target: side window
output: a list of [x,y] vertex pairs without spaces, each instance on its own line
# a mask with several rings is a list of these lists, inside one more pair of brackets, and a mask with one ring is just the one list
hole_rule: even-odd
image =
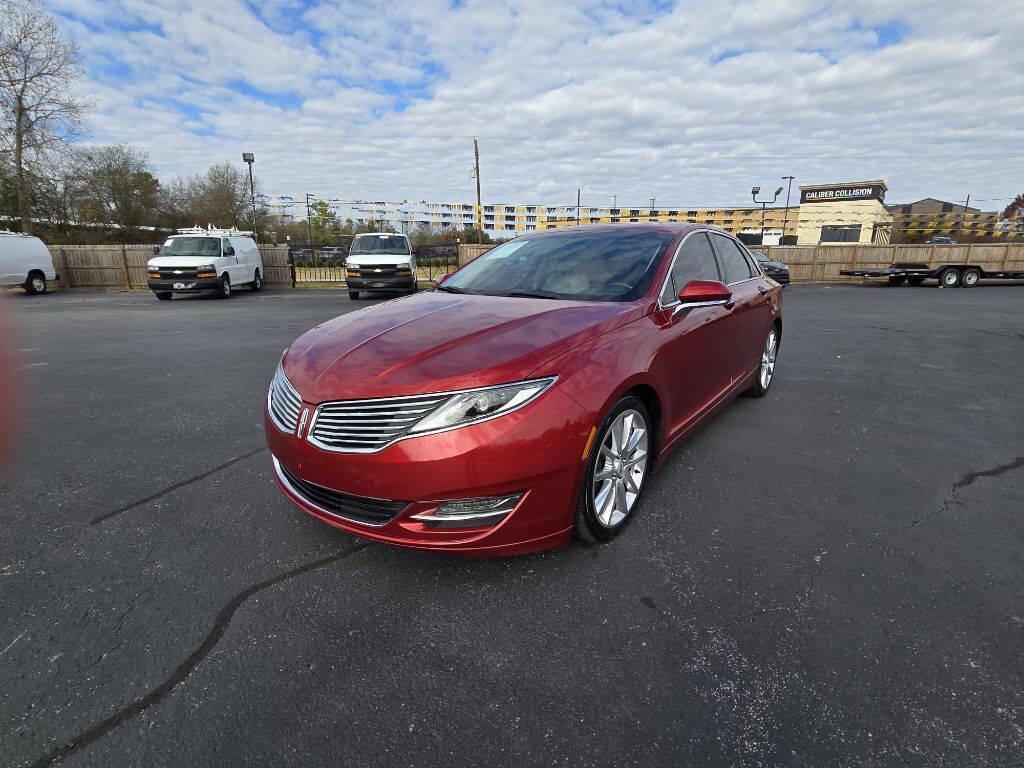
[[739,246],[730,238],[716,233],[712,233],[716,250],[720,258],[726,285],[748,279],[754,274]]
[[677,301],[678,292],[691,280],[710,280],[717,281],[721,279],[707,235],[702,232],[697,232],[686,239],[681,248],[674,263],[661,298],[661,304],[667,305]]
[[222,241],[222,246],[221,253],[224,254],[227,250],[227,249],[231,247],[231,243],[229,239],[225,238]]

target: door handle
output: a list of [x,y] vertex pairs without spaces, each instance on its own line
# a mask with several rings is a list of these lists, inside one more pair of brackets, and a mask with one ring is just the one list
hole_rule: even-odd
[[764,286],[758,286],[757,290],[762,296],[768,293],[768,289],[763,287]]

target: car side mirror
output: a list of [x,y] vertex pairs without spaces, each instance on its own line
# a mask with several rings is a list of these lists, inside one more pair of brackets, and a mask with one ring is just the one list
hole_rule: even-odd
[[224,248],[223,253],[226,256],[230,256],[235,255],[235,250],[232,246],[228,246]]
[[153,253],[155,256],[159,256],[160,252],[160,246],[153,246]]
[[435,279],[435,285],[438,286],[444,282],[451,277],[451,273],[445,274]]
[[732,293],[724,284],[718,281],[694,280],[686,284],[678,293],[679,304],[674,308],[673,315],[692,308],[727,305],[732,303]]

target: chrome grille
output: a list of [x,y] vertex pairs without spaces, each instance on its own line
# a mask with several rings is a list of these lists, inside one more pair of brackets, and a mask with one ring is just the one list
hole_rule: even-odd
[[281,366],[279,365],[273,378],[268,396],[268,409],[272,419],[283,432],[294,434],[297,428],[299,415],[302,407],[300,397],[285,375]]
[[451,394],[442,394],[363,400],[350,400],[324,404],[319,407],[310,428],[309,441],[328,450],[343,452],[373,452],[382,449],[403,435],[417,422],[450,398]]

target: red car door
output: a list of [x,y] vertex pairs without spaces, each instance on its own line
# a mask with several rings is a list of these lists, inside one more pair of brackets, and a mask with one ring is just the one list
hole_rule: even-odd
[[767,282],[761,278],[760,273],[745,254],[740,244],[732,238],[724,234],[715,232],[710,235],[726,284],[732,292],[734,301],[728,322],[729,330],[729,347],[731,351],[730,378],[733,383],[748,374],[759,364],[762,347],[766,340],[771,316]]
[[729,387],[734,358],[730,348],[733,332],[730,320],[732,309],[726,306],[697,307],[677,312],[679,290],[692,280],[721,280],[721,275],[707,233],[699,230],[687,236],[679,247],[660,296],[660,308],[650,317],[656,327],[657,349],[652,361],[652,372],[661,383],[665,424],[665,439],[670,440],[684,429]]

